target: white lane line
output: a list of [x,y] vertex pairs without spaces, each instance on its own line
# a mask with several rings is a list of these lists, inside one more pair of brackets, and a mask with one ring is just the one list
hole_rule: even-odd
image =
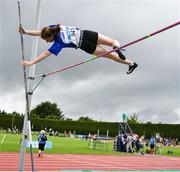
[[5,133],[1,141],[1,145],[3,143],[6,136],[6,135]]

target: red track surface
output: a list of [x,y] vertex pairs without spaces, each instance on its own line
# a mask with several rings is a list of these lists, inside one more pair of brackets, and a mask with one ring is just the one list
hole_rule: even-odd
[[[151,155],[139,156],[122,156],[100,155],[82,155],[60,154],[47,154],[42,157],[43,158],[38,158],[37,155],[34,155],[35,166],[35,170],[38,171],[49,171],[70,170],[180,170],[180,157],[155,156]],[[15,153],[1,153],[0,156],[0,171],[17,171],[18,169],[19,158],[19,154]],[[30,171],[31,171],[30,160],[30,158],[29,153],[26,157],[25,170]]]

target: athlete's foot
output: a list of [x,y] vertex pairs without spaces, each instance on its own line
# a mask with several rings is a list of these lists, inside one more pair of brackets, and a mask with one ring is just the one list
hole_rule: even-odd
[[39,153],[38,156],[39,157],[42,155]]
[[129,74],[133,72],[136,67],[137,69],[138,65],[139,64],[133,63],[133,65],[129,65],[129,68],[127,74]]

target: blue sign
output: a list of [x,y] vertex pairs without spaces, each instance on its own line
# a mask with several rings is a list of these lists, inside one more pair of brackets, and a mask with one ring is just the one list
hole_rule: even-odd
[[[50,149],[52,149],[52,141],[46,141],[46,143],[45,148]],[[32,147],[34,148],[38,148],[38,141],[32,141]],[[29,148],[30,147],[30,143],[28,140],[26,146],[27,147]]]

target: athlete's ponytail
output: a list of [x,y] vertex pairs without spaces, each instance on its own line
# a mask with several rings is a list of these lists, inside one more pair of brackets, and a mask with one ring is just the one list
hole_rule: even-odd
[[59,32],[60,32],[60,24],[58,24],[54,27],[50,28],[51,31],[56,34]]
[[41,31],[41,38],[45,40],[45,39],[51,37],[52,35],[55,39],[55,35],[59,32],[60,32],[60,24],[55,25],[57,26],[51,27],[44,27]]

